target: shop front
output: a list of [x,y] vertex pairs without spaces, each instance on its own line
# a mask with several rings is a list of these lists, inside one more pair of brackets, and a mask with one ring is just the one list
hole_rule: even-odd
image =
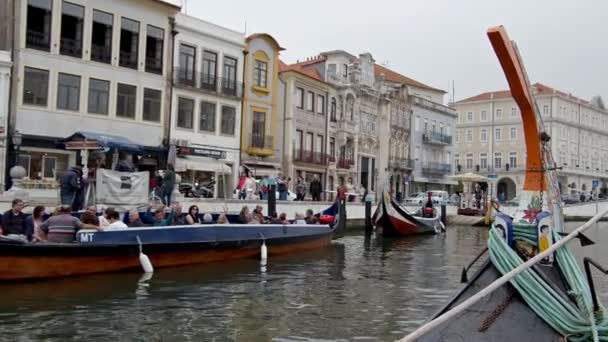
[[175,164],[175,170],[181,177],[182,183],[188,183],[200,189],[204,197],[209,198],[232,198],[233,178],[233,163],[226,159],[227,155],[225,151],[204,148],[182,147],[177,147],[177,156]]

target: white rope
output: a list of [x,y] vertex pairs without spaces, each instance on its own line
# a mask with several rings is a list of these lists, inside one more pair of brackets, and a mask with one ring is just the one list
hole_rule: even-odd
[[505,284],[521,272],[538,263],[571,240],[577,237],[578,234],[581,233],[589,228],[603,217],[608,214],[608,209],[604,212],[597,214],[587,222],[565,237],[559,240],[548,249],[525,262],[511,271],[505,274],[483,289],[460,304],[433,320],[424,324],[416,330],[399,341],[403,342],[414,341],[418,338],[423,336],[435,328],[454,317],[478,302],[484,297],[491,293]]

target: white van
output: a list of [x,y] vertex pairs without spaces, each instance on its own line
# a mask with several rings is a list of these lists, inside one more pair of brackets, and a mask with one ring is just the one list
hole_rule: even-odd
[[447,204],[449,201],[449,195],[447,191],[437,190],[431,190],[431,197],[434,203],[437,204]]

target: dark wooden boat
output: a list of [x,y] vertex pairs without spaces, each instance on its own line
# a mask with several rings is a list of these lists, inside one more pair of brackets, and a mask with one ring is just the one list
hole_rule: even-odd
[[43,243],[29,244],[4,238],[0,240],[0,281],[28,280],[138,269],[142,267],[139,260],[140,246],[155,268],[214,262],[242,258],[252,258],[260,256],[262,243],[265,243],[269,256],[293,253],[321,248],[328,246],[335,234],[340,234],[344,227],[343,220],[346,216],[337,214],[335,223],[330,225],[302,225],[254,224],[244,225],[238,224],[153,227],[132,228],[104,231],[85,230],[77,232],[76,243],[64,244]]
[[433,217],[426,218],[422,216],[420,210],[416,213],[412,214],[397,204],[388,194],[384,193],[381,198],[377,208],[372,218],[377,230],[377,232],[385,236],[403,236],[419,234],[435,234],[441,231],[443,227],[440,216],[437,210],[433,210]]

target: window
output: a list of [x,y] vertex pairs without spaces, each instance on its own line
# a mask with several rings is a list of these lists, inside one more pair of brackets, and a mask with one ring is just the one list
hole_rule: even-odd
[[487,153],[481,153],[480,156],[480,168],[483,169],[487,169],[488,165],[487,160]]
[[117,101],[116,116],[126,118],[135,119],[136,101],[136,86],[118,83],[117,90]]
[[235,133],[236,108],[230,106],[222,106],[221,127],[221,134],[232,135],[236,134]]
[[88,112],[95,114],[101,114],[108,115],[109,101],[110,83],[111,82],[92,78],[89,81],[88,108]]
[[265,130],[266,122],[265,124],[266,113],[254,111],[253,114],[252,137],[252,147],[262,148],[266,147],[270,147],[265,144]]
[[466,155],[466,168],[468,169],[472,169],[473,167],[473,154],[470,153]]
[[424,124],[424,132],[427,133],[428,131],[428,121],[429,120],[425,119]]
[[325,97],[321,95],[317,95],[317,113],[320,114],[325,114]]
[[303,109],[304,107],[304,91],[303,89],[298,87],[297,89],[296,87],[296,106],[299,108]]
[[64,1],[62,5],[61,33],[60,42],[60,54],[65,55],[81,58],[82,56],[83,29],[84,13],[84,7],[67,2]]
[[497,120],[501,120],[502,118],[502,109],[496,109],[496,113],[495,118]]
[[501,130],[500,128],[496,128],[495,131],[495,139],[496,141],[500,141],[501,139]]
[[31,178],[30,174],[31,156],[29,155],[19,154],[17,158],[16,166],[17,165],[23,167],[26,171],[26,172],[25,176]]
[[310,91],[307,94],[306,109],[309,111],[314,112],[314,93]]
[[112,49],[113,14],[111,14],[96,10],[93,10],[93,18],[91,46],[91,60],[109,64],[111,63]]
[[511,112],[511,117],[516,117],[517,115],[517,109],[514,107],[512,107]]
[[180,44],[179,55],[179,67],[178,74],[179,82],[186,85],[195,86],[195,69],[196,51],[195,47],[183,44]]
[[267,62],[258,60],[255,60],[254,76],[254,80],[255,86],[263,88],[267,88],[267,72],[268,66]]
[[163,59],[164,37],[164,30],[160,28],[151,25],[147,25],[146,48],[146,58],[145,71],[148,72],[162,75],[163,71]]
[[331,77],[333,76],[334,77],[336,76],[337,72],[336,73],[337,68],[336,64],[328,64],[327,71],[328,76]]
[[480,134],[480,141],[482,142],[486,142],[488,141],[487,136],[487,129],[481,129]]
[[156,122],[160,122],[161,112],[161,102],[162,92],[159,90],[144,88],[143,118],[144,121]]
[[47,51],[50,51],[51,37],[52,0],[28,0],[26,38],[26,47],[36,49]]
[[313,144],[314,134],[312,133],[307,133],[306,136],[305,147],[306,151],[311,152],[313,151]]
[[329,153],[330,157],[335,158],[335,139],[334,137],[330,137],[329,146]]
[[330,119],[332,122],[336,122],[337,120],[336,112],[337,110],[337,105],[335,97],[332,97],[331,102],[330,115]]
[[466,134],[466,142],[471,143],[473,140],[473,134],[472,129],[467,129]]
[[420,124],[421,120],[420,116],[416,116],[415,118],[415,122],[414,123],[415,129],[416,131],[420,131]]
[[473,120],[473,113],[471,112],[467,112],[467,120],[468,122],[472,122]]
[[57,101],[57,108],[60,109],[74,111],[79,111],[80,82],[80,76],[72,75],[63,73],[59,73],[58,76]]
[[455,154],[454,157],[454,162],[457,167],[461,165],[460,164],[459,154]]
[[184,98],[179,98],[178,101],[177,125],[178,128],[193,129],[193,122],[194,102],[193,100]]
[[302,151],[303,135],[303,131],[301,130],[296,130],[295,148],[296,152],[295,150],[296,155],[300,158],[297,159],[301,159],[302,157]]
[[343,64],[342,76],[346,79],[348,76],[348,66],[347,64]]
[[487,111],[483,110],[482,112],[481,110],[480,119],[482,121],[486,121],[488,120],[487,115]]
[[510,130],[510,140],[516,140],[517,138],[517,129],[516,127],[512,127]]
[[494,168],[497,169],[501,169],[502,167],[502,157],[501,153],[495,153],[494,158]]
[[43,178],[50,178],[54,179],[55,177],[56,172],[57,158],[55,157],[48,156],[44,155],[42,159],[43,159],[43,175],[42,173]]
[[126,18],[122,18],[121,21],[120,48],[120,55],[119,62],[120,66],[134,69],[138,69],[138,56],[139,34],[140,26],[139,22]]
[[199,130],[209,132],[215,132],[215,127],[216,107],[215,103],[207,102],[201,102],[200,115]]
[[455,137],[455,141],[457,144],[460,143],[460,134],[457,130]]
[[35,69],[26,67],[24,70],[23,104],[42,106],[47,107],[48,94],[49,72],[46,70]]
[[510,152],[509,157],[509,164],[510,168],[516,168],[517,166],[517,152]]
[[237,59],[225,56],[223,62],[223,74],[222,83],[222,93],[235,96],[237,95],[237,87],[236,83],[237,75]]
[[[316,138],[315,146],[314,147],[314,151],[319,154],[322,153],[323,149],[323,145],[324,137],[321,135],[317,135]],[[319,161],[317,156],[317,161]]]
[[214,91],[218,88],[216,88],[217,83],[216,79],[217,61],[217,54],[213,52],[209,51],[203,51],[202,71],[201,80],[201,86],[202,88]]

